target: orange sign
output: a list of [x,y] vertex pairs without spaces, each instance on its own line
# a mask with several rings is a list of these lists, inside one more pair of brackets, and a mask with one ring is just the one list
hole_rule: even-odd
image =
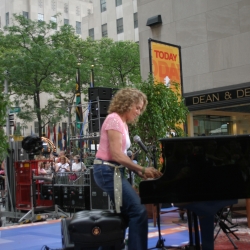
[[171,88],[175,93],[176,91],[175,85],[178,84],[178,91],[181,96],[182,92],[182,81],[181,66],[181,62],[180,47],[178,46],[161,42],[150,39],[149,41],[150,47],[150,70],[154,77],[156,82],[160,82],[165,84],[166,86]]

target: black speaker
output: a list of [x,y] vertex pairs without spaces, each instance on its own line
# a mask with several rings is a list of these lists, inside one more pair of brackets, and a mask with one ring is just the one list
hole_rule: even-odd
[[89,210],[90,208],[90,197],[89,186],[64,186],[62,187],[63,193],[63,208],[68,209],[72,208],[73,209],[85,209]]
[[110,210],[111,208],[111,204],[109,195],[98,186],[97,185],[95,182],[93,174],[93,169],[91,166],[90,171],[90,209],[93,210],[97,209],[98,210]]
[[61,186],[58,186],[50,184],[45,184],[43,185],[42,186],[42,197],[46,200],[52,200],[54,195],[54,198],[55,204],[61,207],[63,206],[63,202],[62,195]]
[[97,100],[97,97],[99,97],[99,100],[111,100],[115,94],[119,89],[118,88],[114,88],[98,87],[88,88],[88,93],[89,101],[93,101]]
[[[109,104],[110,104],[110,100],[105,100],[107,101],[99,101],[99,113],[100,117],[104,117],[107,116],[108,112]],[[92,103],[91,104],[91,108],[90,110],[92,118],[94,118],[98,117],[98,103],[96,102]]]
[[89,120],[89,133],[95,132],[99,132],[101,129],[101,127],[105,119],[105,117],[101,117],[100,120],[100,127],[99,124],[99,120],[98,118],[90,119]]
[[111,100],[112,98],[112,88],[100,87],[93,87],[88,89],[88,93],[89,101],[93,101],[98,99],[96,98],[99,97],[99,100]]
[[75,187],[71,186],[64,186],[62,187],[63,193],[63,207],[66,208],[78,208],[83,209],[85,208],[84,195],[84,190],[83,186],[79,186]]
[[70,218],[63,218],[61,221],[61,228],[62,244],[62,249],[65,250],[74,250],[75,248],[74,242],[71,240],[70,235],[68,230],[68,226],[72,219]]

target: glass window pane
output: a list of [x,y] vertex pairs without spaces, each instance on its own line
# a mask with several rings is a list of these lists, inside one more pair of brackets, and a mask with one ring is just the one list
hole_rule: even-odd
[[118,6],[122,5],[122,0],[116,0],[116,6]]
[[117,19],[117,34],[123,33],[123,18],[119,18],[121,19]]
[[94,28],[90,29],[89,30],[89,37],[93,39],[91,40],[94,40]]
[[64,19],[64,24],[69,25],[69,19]]
[[10,25],[9,24],[9,12],[7,12],[6,15],[6,26]]
[[34,123],[34,133],[38,134],[39,132],[39,128],[38,123],[36,120]]
[[29,17],[28,16],[28,12],[23,11],[23,16],[28,19]]
[[103,24],[102,27],[102,37],[107,37],[108,35],[107,28],[107,24]]
[[39,13],[38,14],[38,21],[44,21],[44,15]]
[[138,28],[138,13],[134,13],[134,28]]
[[81,22],[77,22],[76,20],[76,32],[77,34],[81,34]]
[[101,12],[107,11],[106,10],[106,0],[100,0],[100,2]]

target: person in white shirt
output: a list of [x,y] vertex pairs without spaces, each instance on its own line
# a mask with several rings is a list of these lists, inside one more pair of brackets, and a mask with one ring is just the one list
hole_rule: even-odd
[[72,165],[72,172],[76,172],[85,171],[86,169],[86,167],[84,163],[82,162],[80,162],[80,157],[79,155],[75,155],[73,159],[74,161]]
[[66,172],[70,172],[69,164],[66,162],[66,158],[67,157],[64,156],[60,157],[60,161],[61,162],[57,163],[56,168],[56,172],[62,173]]

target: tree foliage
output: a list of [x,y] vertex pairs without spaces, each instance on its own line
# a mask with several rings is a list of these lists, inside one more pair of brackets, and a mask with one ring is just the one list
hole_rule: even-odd
[[148,105],[145,112],[141,116],[136,124],[131,126],[131,137],[133,138],[134,135],[139,135],[142,141],[148,145],[155,146],[158,152],[156,156],[158,160],[159,154],[159,139],[164,138],[171,135],[171,134],[175,133],[175,136],[183,136],[184,132],[182,126],[186,119],[188,111],[186,107],[182,98],[172,90],[161,83],[155,83],[153,78],[149,77],[148,79],[140,84],[137,84],[137,88],[146,94],[148,101]]
[[3,127],[5,124],[6,126],[6,118],[7,108],[8,102],[6,97],[0,90],[0,161],[2,161],[4,157],[7,153],[8,145],[8,139],[5,134]]
[[[47,23],[39,21],[33,21],[22,16],[14,15],[14,26],[5,27],[7,34],[1,37],[0,44],[8,50],[3,55],[2,65],[8,72],[9,89],[15,94],[15,101],[20,103],[22,107],[22,112],[18,114],[20,118],[29,121],[38,120],[39,128],[39,136],[41,136],[42,130],[42,126],[54,119],[55,121],[60,119],[65,112],[65,108],[60,106],[60,99],[54,98],[55,94],[60,93],[61,88],[65,90],[65,85],[69,89],[73,89],[76,83],[70,80],[75,74],[75,69],[71,66],[76,64],[77,59],[67,46],[59,46],[60,43],[67,43],[62,39],[58,39],[66,37],[71,40],[77,39],[74,34],[74,31],[68,26],[54,33],[54,22]],[[42,92],[51,96],[43,108],[41,97]]]
[[42,130],[46,124],[59,122],[62,117],[68,115],[66,107],[70,107],[73,116],[74,109],[76,74],[77,68],[79,68],[82,89],[86,95],[89,87],[91,70],[92,64],[95,82],[95,86],[118,87],[123,87],[131,84],[135,82],[140,82],[140,75],[139,52],[138,44],[128,41],[123,41],[115,42],[110,39],[104,38],[98,41],[94,41],[90,39],[83,40],[76,34],[72,26],[68,25],[61,26],[59,30],[56,30],[56,24],[52,22],[34,21],[25,18],[21,15],[14,15],[13,21],[13,25],[5,27],[6,35],[0,34],[0,48],[3,48],[2,59],[0,63],[1,72],[7,70],[10,94],[14,95],[15,106],[21,106],[21,112],[17,115],[25,121],[30,122],[36,120],[39,126],[39,137],[42,133]]

